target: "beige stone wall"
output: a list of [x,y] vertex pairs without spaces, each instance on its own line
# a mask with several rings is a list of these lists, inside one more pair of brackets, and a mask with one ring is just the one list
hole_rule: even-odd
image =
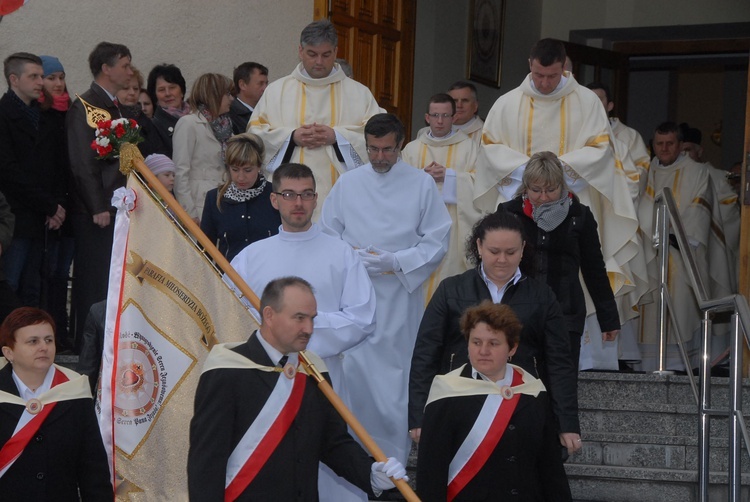
[[288,74],[297,62],[297,48],[301,29],[312,20],[313,6],[310,0],[131,0],[123,1],[100,0],[28,0],[27,4],[14,13],[4,17],[0,23],[0,58],[4,58],[12,52],[22,51],[58,56],[66,69],[69,91],[79,93],[88,88],[91,78],[87,58],[93,47],[102,40],[128,45],[133,56],[133,64],[146,73],[156,64],[164,62],[173,63],[180,67],[188,85],[188,92],[195,78],[204,72],[218,72],[231,76],[234,66],[245,61],[257,61],[269,67],[271,81]]

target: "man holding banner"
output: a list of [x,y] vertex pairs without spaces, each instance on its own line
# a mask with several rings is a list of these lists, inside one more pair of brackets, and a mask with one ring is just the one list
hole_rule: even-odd
[[[286,277],[269,282],[263,293],[260,307],[262,322],[259,330],[252,334],[247,342],[215,345],[205,363],[196,394],[195,413],[190,426],[190,445],[188,459],[188,480],[190,500],[318,500],[317,465],[322,461],[338,474],[374,497],[395,485],[387,478],[405,479],[405,468],[394,457],[385,462],[374,462],[347,432],[345,423],[308,375],[298,365],[298,352],[305,349],[312,335],[314,318],[317,314],[317,305],[310,283],[297,277]],[[323,362],[311,353],[306,354],[324,372]]]
[[[317,202],[316,186],[313,171],[305,165],[293,163],[283,164],[273,172],[273,191],[270,202],[279,212],[282,223],[279,234],[252,243],[235,256],[231,264],[253,291],[262,292],[270,281],[283,275],[294,275],[305,279],[313,285],[318,309],[314,324],[315,336],[308,347],[323,359],[327,367],[332,386],[345,404],[350,405],[351,401],[343,366],[346,351],[358,345],[375,330],[375,292],[365,269],[355,251],[343,241],[322,232],[319,225],[311,222]],[[322,464],[319,479],[320,496],[326,500],[368,501],[366,494],[337,476]]]

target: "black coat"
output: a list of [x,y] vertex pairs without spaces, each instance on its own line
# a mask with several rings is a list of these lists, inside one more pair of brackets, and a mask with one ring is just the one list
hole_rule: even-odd
[[137,145],[141,154],[144,158],[152,154],[164,154],[171,153],[171,148],[167,149],[159,133],[151,120],[142,111],[139,105],[129,106],[120,104],[119,108],[123,117],[134,119],[140,127],[140,131],[143,141]]
[[271,183],[267,182],[262,193],[256,197],[243,202],[233,201],[225,198],[221,199],[221,210],[217,207],[216,200],[218,193],[218,189],[213,189],[207,192],[201,220],[201,228],[208,238],[217,245],[220,252],[230,261],[243,249],[252,243],[270,236],[278,234],[281,223],[279,212],[270,203]]
[[171,158],[173,157],[173,143],[172,138],[176,124],[179,118],[171,115],[165,111],[162,107],[155,105],[154,108],[154,114],[151,120],[153,126],[160,139],[161,142],[164,146],[164,153]]
[[[110,479],[108,463],[92,401],[88,398],[58,402],[20,456],[0,480],[0,498],[5,501],[113,501],[113,491]],[[18,405],[3,403],[0,407],[0,445],[4,445],[12,435],[24,408]],[[0,372],[0,390],[19,396],[19,392],[12,378],[12,369],[9,363]]]
[[[58,204],[65,207],[65,171],[61,161],[65,155],[65,136],[61,132],[53,114],[40,113],[38,130],[32,123],[8,91],[0,99],[0,190],[5,196],[15,216],[15,237],[43,239],[46,217],[56,214]],[[31,104],[38,107],[36,103]]]
[[[577,396],[577,366],[571,358],[569,337],[561,310],[553,292],[547,285],[523,275],[517,283],[508,287],[501,301],[513,309],[523,326],[518,348],[511,361],[542,380],[549,392],[553,410],[558,420],[561,432],[579,432]],[[424,408],[433,378],[439,374],[444,374],[468,362],[467,342],[459,328],[460,317],[467,308],[492,299],[489,291],[477,268],[448,278],[441,282],[427,306],[419,328],[412,358],[409,382],[409,429],[421,426]]]
[[[95,129],[88,125],[84,108],[81,102],[78,98],[71,106],[66,117],[66,125],[70,166],[73,177],[72,208],[74,212],[94,215],[108,211],[114,214],[115,210],[111,205],[112,195],[116,189],[125,186],[126,178],[119,170],[119,159],[97,160],[96,153],[90,146],[95,137]],[[120,111],[99,85],[92,82],[90,89],[82,94],[81,98],[93,106],[108,111],[113,119],[121,117]]]
[[[536,397],[522,394],[502,437],[482,468],[456,496],[454,501],[494,501],[511,500],[521,502],[562,502],[571,500],[571,495],[561,458],[556,433],[545,418],[547,408],[546,393],[542,392]],[[487,398],[486,394],[445,398],[434,402],[427,406],[419,446],[417,466],[417,493],[423,501],[446,500],[448,471],[451,460],[468,435]],[[471,378],[471,367],[468,363],[461,373],[462,377]]]
[[[321,460],[338,474],[371,495],[370,472],[373,461],[348,433],[344,422],[318,388],[313,378],[308,377],[299,411],[288,431],[250,485],[237,500],[242,501],[298,501],[313,502],[318,500],[318,465]],[[227,460],[235,447],[258,415],[272,391],[277,379],[286,377],[278,373],[247,369],[217,369],[201,374],[195,398],[195,411],[190,427],[190,445],[188,459],[188,481],[190,501],[223,501]],[[232,350],[259,364],[273,366],[255,333],[246,343]]]
[[[15,217],[11,210],[10,206],[7,202],[7,200],[2,192],[0,192],[0,249],[6,249],[10,246],[12,239],[15,223]],[[5,275],[3,267],[3,260],[0,260],[0,282],[5,282]]]
[[241,134],[246,132],[248,123],[253,112],[249,109],[236,98],[235,98],[230,105],[230,117],[232,122],[232,126],[234,134]]
[[501,204],[497,208],[516,215],[523,226],[526,245],[520,268],[526,274],[548,284],[556,294],[565,315],[569,331],[579,334],[583,333],[586,314],[585,296],[579,278],[579,269],[595,305],[597,318],[603,332],[620,329],[620,320],[604,262],[595,218],[589,208],[581,203],[574,196],[568,215],[558,227],[549,232],[540,229],[533,220],[523,212],[523,201],[520,197]]

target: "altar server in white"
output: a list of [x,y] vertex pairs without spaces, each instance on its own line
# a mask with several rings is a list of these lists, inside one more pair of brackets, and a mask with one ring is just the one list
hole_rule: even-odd
[[407,421],[407,388],[411,356],[419,323],[424,309],[423,283],[437,267],[447,251],[450,235],[451,219],[435,183],[429,175],[401,161],[399,155],[405,136],[403,125],[394,114],[378,114],[371,118],[365,127],[365,136],[370,163],[343,175],[333,188],[324,204],[320,222],[324,231],[342,239],[357,250],[370,276],[377,296],[376,332],[345,355],[344,368],[351,395],[353,410],[380,446],[405,463],[410,445]]

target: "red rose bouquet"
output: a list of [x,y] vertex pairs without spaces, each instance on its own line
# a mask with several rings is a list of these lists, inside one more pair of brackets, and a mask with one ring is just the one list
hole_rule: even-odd
[[97,159],[103,159],[118,158],[120,146],[124,143],[138,144],[144,140],[140,133],[140,127],[136,121],[132,119],[122,118],[112,120],[106,120],[98,122],[95,137],[91,144],[91,148],[97,153]]

